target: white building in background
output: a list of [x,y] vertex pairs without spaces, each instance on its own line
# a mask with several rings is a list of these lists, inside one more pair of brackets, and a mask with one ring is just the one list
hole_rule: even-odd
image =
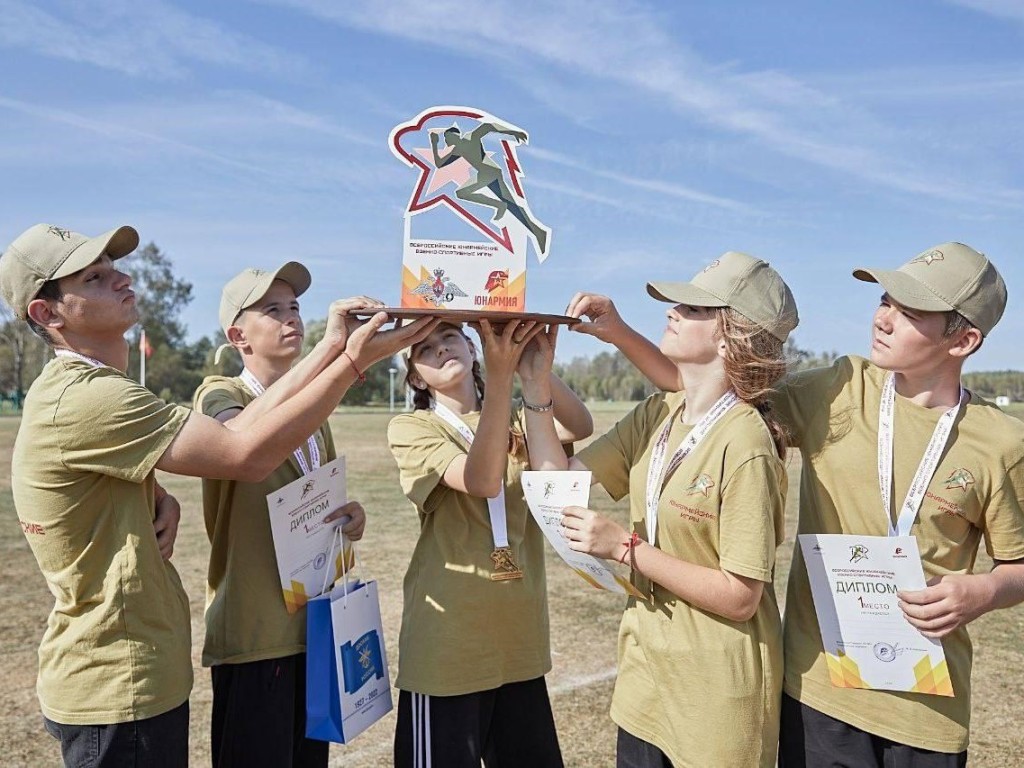
[[1007,406],[1011,404],[1011,397],[1003,395],[995,397],[995,404],[1000,407]]

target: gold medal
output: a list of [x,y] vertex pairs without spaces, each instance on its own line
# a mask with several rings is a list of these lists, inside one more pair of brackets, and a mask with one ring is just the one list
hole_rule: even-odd
[[496,570],[490,575],[491,580],[499,581],[506,580],[523,578],[523,573],[516,562],[511,547],[497,547],[491,554]]

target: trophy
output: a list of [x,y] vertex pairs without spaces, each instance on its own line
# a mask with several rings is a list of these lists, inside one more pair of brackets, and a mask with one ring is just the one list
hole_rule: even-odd
[[441,317],[452,322],[530,320],[551,324],[572,324],[579,321],[574,317],[526,312],[527,252],[532,249],[541,264],[551,249],[552,231],[534,214],[528,202],[517,149],[528,144],[528,134],[518,126],[477,109],[458,106],[440,106],[425,110],[413,119],[394,127],[388,141],[392,153],[415,173],[412,193],[405,208],[400,306],[385,309],[392,318],[405,319],[426,315]]

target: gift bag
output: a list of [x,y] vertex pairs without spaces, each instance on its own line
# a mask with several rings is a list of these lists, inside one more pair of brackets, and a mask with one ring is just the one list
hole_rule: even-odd
[[376,581],[348,580],[349,573],[343,569],[342,576],[331,591],[307,602],[307,670],[306,737],[346,744],[393,708]]

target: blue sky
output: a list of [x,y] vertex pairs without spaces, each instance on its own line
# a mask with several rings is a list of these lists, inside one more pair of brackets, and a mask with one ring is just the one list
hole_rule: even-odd
[[[398,301],[403,211],[415,178],[386,147],[389,129],[435,104],[474,106],[526,128],[531,142],[519,152],[532,209],[555,232],[549,260],[530,264],[527,304],[534,311],[560,312],[575,289],[611,294],[626,318],[651,338],[660,338],[665,306],[646,297],[645,280],[686,279],[724,250],[742,250],[773,262],[794,289],[803,319],[795,340],[806,349],[867,353],[870,318],[880,291],[849,276],[855,265],[894,267],[936,243],[959,239],[990,255],[1011,289],[1008,311],[969,369],[1021,368],[1017,342],[1024,331],[1024,161],[1024,3],[1019,0],[665,3],[608,0],[364,3],[353,0],[226,0],[210,3],[134,0],[0,0],[0,242],[43,220],[93,235],[127,222],[168,253],[196,290],[185,318],[194,337],[214,331],[221,286],[240,269],[298,259],[310,266],[315,284],[303,302],[306,318],[322,317],[330,299],[362,292]],[[598,352],[602,345],[578,334],[561,335],[559,358]]]

